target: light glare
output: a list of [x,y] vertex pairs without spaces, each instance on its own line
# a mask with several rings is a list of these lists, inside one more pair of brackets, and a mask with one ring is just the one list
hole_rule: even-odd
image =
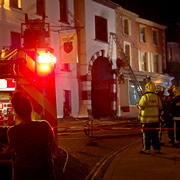
[[51,63],[51,56],[47,54],[43,55],[39,55],[38,58],[38,62],[41,63]]

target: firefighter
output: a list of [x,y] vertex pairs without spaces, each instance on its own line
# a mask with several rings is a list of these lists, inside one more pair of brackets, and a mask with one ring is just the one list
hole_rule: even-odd
[[163,145],[165,144],[161,142],[162,132],[161,128],[165,126],[165,119],[164,115],[166,103],[165,104],[166,100],[165,102],[166,96],[164,95],[165,91],[165,87],[158,85],[156,87],[156,91],[155,91],[158,96],[160,97],[162,105],[162,108],[159,112],[160,127],[159,138],[160,136],[160,141],[161,145]]
[[[176,125],[176,129],[174,129],[176,132],[175,131],[176,135],[176,139],[174,140],[180,141],[180,87],[174,87],[173,91],[174,93],[174,97],[172,107],[172,115],[174,122],[175,120]],[[177,143],[176,141],[175,143]]]
[[142,140],[143,138],[142,145],[142,151],[139,153],[148,154],[150,153],[151,142],[154,149],[155,153],[160,153],[159,131],[159,110],[162,109],[162,104],[160,98],[160,97],[155,94],[156,87],[154,83],[150,81],[146,85],[146,92],[141,98],[137,106],[139,110],[139,119],[142,125]]
[[169,94],[170,95],[166,96],[165,101],[163,102],[165,102],[164,106],[164,110],[162,115],[165,121],[166,126],[168,129],[168,136],[170,140],[169,142],[170,144],[174,144],[174,132],[173,127],[174,129],[173,115],[172,117],[173,108],[172,108],[174,96],[174,91],[172,90],[176,87],[174,85],[170,85],[167,90]]

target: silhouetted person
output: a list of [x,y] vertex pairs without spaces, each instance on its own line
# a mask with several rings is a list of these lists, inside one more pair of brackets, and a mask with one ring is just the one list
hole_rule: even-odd
[[12,161],[13,171],[14,180],[53,180],[55,179],[53,163],[52,157],[54,146],[54,134],[50,125],[47,121],[43,120],[36,121],[32,121],[31,116],[32,110],[32,106],[30,101],[28,97],[21,91],[15,91],[12,97],[12,104],[16,114],[18,120],[18,124],[11,127],[8,131],[8,135],[9,145],[13,155]]

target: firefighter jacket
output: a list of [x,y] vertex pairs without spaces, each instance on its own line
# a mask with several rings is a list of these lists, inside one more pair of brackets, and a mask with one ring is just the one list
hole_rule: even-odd
[[161,108],[162,110],[162,103],[159,96],[158,97],[155,93],[151,92],[148,92],[144,94],[141,98],[138,105],[139,113],[139,118],[141,123],[158,123],[159,121],[159,112]]
[[173,116],[173,120],[180,120],[180,96],[176,96],[173,100],[173,106],[172,110],[173,112],[172,111]]

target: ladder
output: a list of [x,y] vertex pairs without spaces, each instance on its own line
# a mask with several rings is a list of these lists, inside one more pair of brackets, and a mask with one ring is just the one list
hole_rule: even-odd
[[124,63],[126,65],[126,69],[131,78],[133,84],[135,85],[137,93],[138,93],[140,99],[142,97],[143,93],[142,87],[141,86],[134,73],[134,72],[131,67],[128,59],[122,49],[121,46],[120,42],[117,36],[117,34],[111,32],[110,35],[108,50],[108,55],[107,55],[110,61],[112,61],[113,45],[113,40],[116,44],[117,52],[117,57],[121,59]]

